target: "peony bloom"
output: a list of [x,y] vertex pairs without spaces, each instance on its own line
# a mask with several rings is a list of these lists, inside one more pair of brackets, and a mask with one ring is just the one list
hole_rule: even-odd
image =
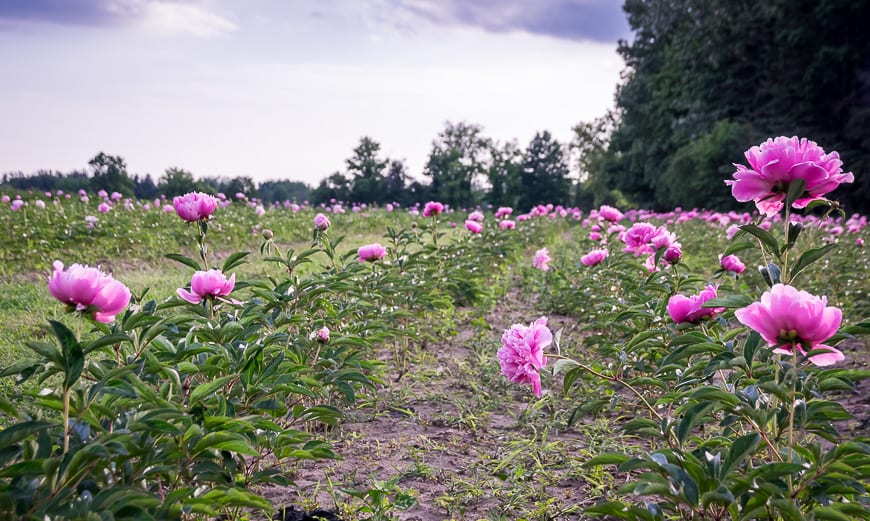
[[13,201],[12,202],[10,206],[11,211],[17,211],[22,207],[23,207],[25,203],[22,199],[17,199]]
[[316,229],[320,231],[325,231],[331,226],[331,222],[325,214],[321,213],[317,213],[314,219],[314,224]]
[[98,205],[98,211],[101,213],[105,214],[109,212],[111,210],[111,206],[104,202],[103,202]]
[[503,334],[502,340],[503,346],[497,351],[497,357],[500,363],[502,372],[511,382],[531,384],[536,397],[540,398],[542,394],[541,389],[540,371],[546,364],[547,360],[543,351],[552,343],[553,335],[547,327],[547,317],[541,317],[527,327],[521,324],[515,324]]
[[506,217],[510,216],[514,210],[510,207],[499,207],[496,212],[495,214],[495,218],[499,218]]
[[810,201],[822,199],[824,195],[834,190],[842,183],[850,183],[854,181],[853,173],[842,173],[842,163],[837,152],[827,153],[814,142],[803,138],[781,136],[751,148],[744,154],[750,166],[736,165],[737,170],[733,175],[734,179],[724,181],[731,187],[734,198],[740,202],[754,201],[759,211],[769,216],[777,214],[783,207],[790,183],[798,179],[803,179],[806,183],[805,191],[791,204],[795,208],[805,208]]
[[534,255],[533,262],[533,266],[543,271],[548,271],[549,269],[548,263],[552,260],[548,253],[548,248],[543,248],[536,251]]
[[658,236],[660,230],[655,226],[645,222],[641,222],[633,225],[623,233],[621,238],[626,246],[623,251],[627,253],[632,253],[636,256],[655,252],[651,245],[652,240]]
[[614,223],[618,222],[622,220],[624,216],[622,212],[615,208],[607,205],[602,205],[599,210],[599,216],[603,219],[610,222]]
[[718,296],[717,293],[718,286],[714,285],[709,285],[697,295],[688,297],[680,294],[675,295],[670,298],[667,305],[667,311],[674,322],[678,324],[685,323],[697,323],[706,318],[710,318],[723,311],[725,308],[707,308],[701,307],[705,302]]
[[179,217],[188,222],[194,222],[208,219],[215,209],[217,205],[217,201],[213,196],[199,192],[192,192],[181,196],[176,196],[173,200],[173,206]]
[[358,262],[373,262],[382,259],[386,254],[386,248],[377,242],[369,245],[361,246],[358,250]]
[[465,225],[466,229],[475,234],[480,234],[483,230],[483,225],[477,221],[471,220],[466,220]]
[[722,269],[738,274],[742,273],[745,269],[745,265],[737,256],[732,254],[724,257],[719,256]]
[[863,247],[864,245],[864,240],[861,238],[859,237],[855,239],[855,244],[859,247]]
[[228,295],[233,291],[235,282],[235,275],[233,274],[229,279],[217,269],[212,269],[208,271],[196,271],[192,277],[189,291],[183,288],[178,288],[177,293],[181,298],[193,304],[198,304],[207,298],[223,297]]
[[74,264],[66,269],[61,261],[55,261],[53,265],[54,271],[48,283],[49,293],[55,298],[80,312],[88,311],[93,312],[93,318],[100,322],[107,323],[112,321],[129,303],[131,296],[129,289],[122,283],[98,269],[78,264]]
[[438,215],[443,212],[444,206],[441,202],[430,201],[425,204],[423,212],[423,217],[429,217],[433,216]]
[[324,344],[329,342],[330,338],[330,331],[328,327],[325,326],[313,332],[310,336],[311,339],[315,340],[319,343]]
[[818,297],[785,284],[774,284],[772,288],[762,294],[760,301],[735,311],[735,316],[741,323],[758,332],[761,336],[777,353],[791,355],[795,349],[802,355],[814,349],[823,349],[828,352],[812,355],[808,360],[818,366],[828,366],[845,359],[843,353],[832,347],[821,344],[837,332],[843,319],[841,309],[827,305],[826,296]]
[[515,229],[516,224],[513,220],[505,219],[500,221],[499,222],[499,228],[502,229]]
[[480,211],[474,211],[469,215],[468,220],[474,221],[481,222],[485,219],[484,214]]
[[608,251],[605,249],[595,249],[584,255],[581,258],[581,262],[584,266],[589,267],[594,266],[601,263],[606,259],[608,255]]

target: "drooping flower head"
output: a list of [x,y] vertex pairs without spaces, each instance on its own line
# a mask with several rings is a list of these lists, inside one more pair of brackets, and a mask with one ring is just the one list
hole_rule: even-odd
[[386,248],[379,243],[375,243],[359,247],[358,249],[358,262],[373,262],[382,259],[386,254]]
[[199,192],[193,192],[180,196],[176,196],[173,200],[173,206],[177,214],[184,220],[188,222],[193,222],[208,219],[214,211],[217,205],[217,199],[210,195]]
[[842,163],[837,152],[827,153],[814,142],[803,138],[779,136],[749,149],[745,154],[749,167],[735,164],[737,170],[733,175],[734,179],[725,181],[732,189],[732,194],[736,200],[743,202],[754,201],[759,211],[769,216],[773,216],[782,210],[789,186],[795,180],[802,179],[806,182],[805,189],[791,205],[795,208],[804,208],[810,201],[822,199],[824,195],[834,190],[842,183],[850,183],[854,181],[854,174],[842,172]]
[[105,323],[111,322],[129,303],[131,296],[130,290],[122,283],[116,280],[110,275],[103,273],[100,269],[78,264],[74,264],[65,269],[62,261],[55,261],[53,265],[54,271],[49,281],[48,288],[51,295],[71,308],[81,312],[92,312],[95,320]]
[[675,295],[670,298],[667,305],[667,311],[674,322],[678,324],[685,323],[697,323],[706,318],[710,318],[723,311],[725,308],[706,308],[702,307],[704,303],[718,296],[717,292],[718,286],[714,285],[709,285],[697,295],[687,296],[680,294]]
[[227,296],[234,290],[235,278],[234,274],[228,279],[220,270],[214,269],[206,271],[196,271],[191,279],[190,291],[183,288],[178,288],[177,293],[181,298],[193,304],[198,304],[205,299],[210,299]]
[[745,272],[745,264],[735,255],[731,254],[724,257],[720,256],[720,264],[722,269],[738,274]]
[[589,267],[594,266],[601,263],[607,258],[608,254],[608,250],[604,249],[595,249],[584,255],[581,258],[581,262],[584,266]]
[[839,308],[828,306],[826,296],[818,297],[788,285],[776,284],[763,293],[759,301],[735,311],[735,316],[741,323],[758,332],[761,336],[777,353],[791,355],[796,351],[803,356],[813,349],[822,349],[828,352],[812,355],[808,360],[818,366],[827,366],[846,359],[842,352],[822,343],[838,332],[842,319],[842,313]]
[[465,225],[466,229],[475,234],[480,234],[483,230],[483,226],[480,222],[473,220],[465,220]]
[[314,224],[316,229],[320,231],[326,231],[331,226],[331,222],[325,214],[321,213],[317,213],[314,219]]
[[434,201],[430,201],[425,204],[423,212],[423,217],[429,217],[433,216],[438,215],[443,212],[444,206],[442,203]]
[[536,251],[534,255],[533,262],[534,267],[543,271],[548,271],[549,269],[548,263],[552,260],[550,256],[547,248],[543,248]]
[[539,372],[546,364],[547,360],[543,352],[552,342],[553,336],[547,325],[547,317],[542,317],[529,325],[515,324],[503,334],[502,340],[503,346],[498,350],[497,355],[503,373],[511,382],[528,384],[532,385],[536,397],[541,397],[541,381]]

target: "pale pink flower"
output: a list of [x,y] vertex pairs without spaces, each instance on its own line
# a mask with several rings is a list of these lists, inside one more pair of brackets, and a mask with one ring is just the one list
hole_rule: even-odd
[[859,237],[855,239],[855,244],[859,247],[863,247],[864,245],[864,240],[860,237]]
[[499,222],[499,228],[502,229],[515,229],[516,224],[513,220],[505,219],[500,221]]
[[10,206],[11,211],[17,211],[24,206],[25,202],[21,199],[17,199],[13,201],[12,202]]
[[581,263],[585,266],[590,267],[599,264],[605,260],[608,255],[608,251],[605,249],[595,249],[584,255],[581,258]]
[[717,291],[718,286],[714,285],[709,285],[697,295],[689,296],[689,297],[679,294],[672,296],[669,300],[667,306],[667,311],[674,322],[678,324],[683,323],[697,323],[706,318],[710,318],[723,311],[725,308],[707,308],[701,307],[705,302],[718,296]]
[[838,153],[834,152],[828,154],[814,142],[803,138],[779,136],[749,149],[745,154],[749,167],[735,164],[737,170],[733,175],[734,179],[725,181],[731,187],[734,198],[740,202],[754,201],[759,211],[769,216],[777,214],[783,207],[790,183],[798,179],[803,179],[806,183],[805,190],[793,203],[793,208],[804,208],[810,201],[822,199],[824,195],[834,190],[842,183],[850,183],[854,181],[853,173],[843,173]]
[[100,198],[104,199],[108,198],[108,192],[105,190],[101,190],[103,189],[99,190],[97,194]]
[[533,266],[543,271],[548,271],[549,269],[548,263],[552,260],[550,256],[547,248],[543,248],[536,251],[534,255],[533,262]]
[[618,222],[623,219],[624,216],[622,212],[615,208],[607,205],[602,205],[599,210],[599,216],[603,219],[610,222],[614,223]]
[[37,200],[35,203],[36,207],[40,209],[44,209],[46,207],[46,203],[42,200]]
[[734,273],[738,274],[742,273],[745,269],[745,264],[735,255],[732,254],[724,257],[720,256],[720,264],[723,269]]
[[98,205],[98,210],[99,212],[104,214],[108,213],[111,209],[111,206],[104,202],[103,202]]
[[479,222],[472,220],[466,220],[465,225],[466,229],[475,234],[480,234],[483,230],[483,225]]
[[378,243],[372,243],[374,244],[365,245],[358,248],[358,262],[373,262],[382,259],[386,254],[386,248]]
[[474,211],[469,215],[468,220],[474,221],[481,222],[484,220],[484,214],[480,211]]
[[5,204],[10,202],[11,201],[11,197],[8,195],[5,194],[0,197],[0,202],[4,203]]
[[215,209],[217,205],[217,199],[210,195],[199,192],[192,192],[181,196],[176,196],[173,200],[173,206],[179,217],[188,222],[193,222],[208,219]]
[[325,231],[331,226],[331,222],[325,214],[321,213],[317,213],[314,219],[314,224],[316,229],[320,231]]
[[95,320],[105,323],[111,322],[129,303],[131,294],[128,288],[122,283],[98,269],[76,264],[64,269],[64,265],[60,260],[53,263],[54,271],[48,283],[48,288],[51,295],[68,306],[80,312],[91,312]]
[[311,338],[315,340],[319,343],[328,343],[330,339],[330,331],[328,327],[325,326],[315,331],[311,334]]
[[499,207],[496,212],[495,215],[496,218],[508,217],[512,214],[513,210],[511,207]]
[[229,295],[234,288],[235,280],[234,274],[228,279],[220,270],[214,269],[206,271],[196,271],[191,279],[190,291],[183,288],[178,288],[177,293],[181,298],[193,304],[198,304],[205,299],[212,299],[218,297],[223,297]]
[[532,385],[536,397],[541,397],[542,393],[541,386],[540,371],[545,367],[547,360],[543,351],[553,342],[553,335],[547,327],[547,317],[542,317],[532,323],[528,327],[521,324],[515,324],[503,334],[502,341],[503,345],[496,354],[501,366],[502,373],[512,382]]
[[741,323],[758,332],[765,341],[774,349],[775,353],[790,355],[796,350],[800,355],[806,355],[810,350],[818,349],[828,351],[810,356],[809,361],[818,366],[828,366],[845,359],[843,352],[822,343],[838,332],[842,319],[841,309],[827,305],[827,297],[817,297],[805,291],[800,291],[790,285],[776,284],[761,295],[760,301],[735,311],[735,316]]

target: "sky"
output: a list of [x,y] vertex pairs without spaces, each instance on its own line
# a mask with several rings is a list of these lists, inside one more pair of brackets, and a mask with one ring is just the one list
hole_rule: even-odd
[[85,169],[89,159],[101,151],[125,158],[130,174],[151,174],[156,179],[169,167],[181,167],[197,176],[249,176],[256,180],[289,179],[313,184],[343,167],[363,135],[380,142],[383,157],[406,160],[409,173],[419,179],[433,142],[447,121],[480,124],[485,135],[501,142],[515,140],[524,147],[537,131],[548,130],[561,141],[569,141],[573,125],[601,116],[611,106],[624,63],[616,52],[618,40],[631,38],[619,0],[0,0],[0,172]]

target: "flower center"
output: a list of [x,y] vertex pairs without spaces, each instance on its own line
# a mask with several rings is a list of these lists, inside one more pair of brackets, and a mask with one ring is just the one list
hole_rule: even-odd
[[779,339],[785,342],[792,343],[799,339],[798,338],[797,331],[794,329],[789,330],[781,329],[779,333]]

